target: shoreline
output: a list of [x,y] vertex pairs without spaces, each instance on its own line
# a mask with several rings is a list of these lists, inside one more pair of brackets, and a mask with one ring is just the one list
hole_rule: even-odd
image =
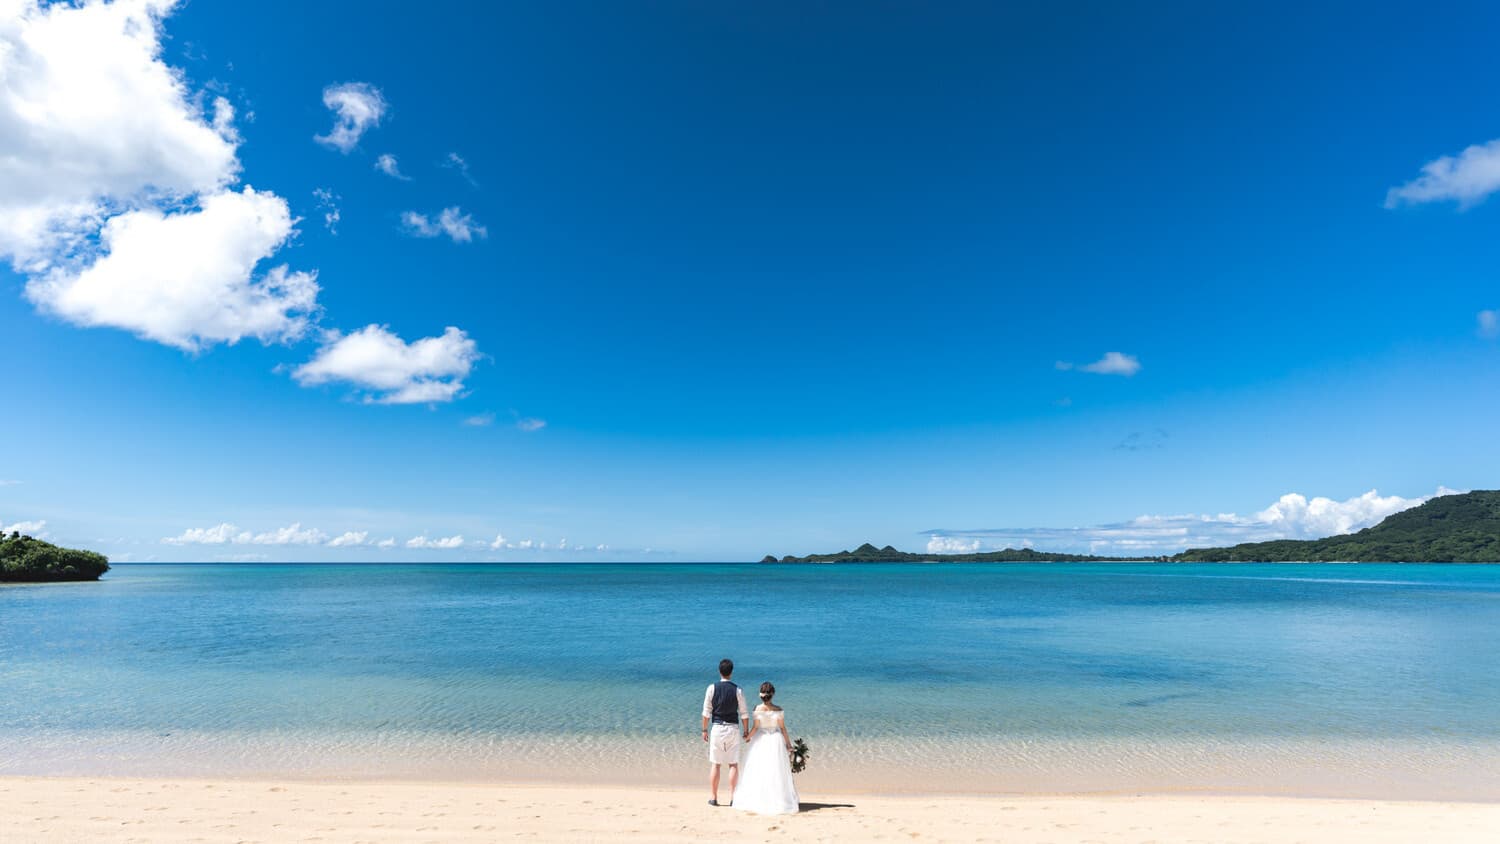
[[836,840],[910,840],[1042,842],[1206,840],[1244,842],[1340,841],[1381,843],[1423,840],[1489,842],[1500,825],[1500,804],[1172,794],[973,796],[805,792],[802,814],[768,818],[706,805],[706,789],[506,783],[194,778],[0,777],[0,839],[19,842],[71,840],[188,842],[305,840],[338,841],[492,841],[502,837],[545,841]]
[[[1013,796],[1157,794],[1500,803],[1500,741],[1456,738],[1418,742],[1389,738],[1345,739],[1134,739],[1087,737],[1046,740],[1018,736],[1005,741],[857,739],[814,736],[812,766],[798,777],[799,788],[840,794]],[[178,731],[161,735],[134,731],[38,732],[0,730],[0,777],[213,778],[239,780],[455,782],[479,784],[544,784],[562,787],[612,787],[691,788],[702,780],[706,767],[700,742],[676,737],[630,737],[601,734],[521,734],[463,738],[397,733],[331,733],[312,730],[266,733]]]

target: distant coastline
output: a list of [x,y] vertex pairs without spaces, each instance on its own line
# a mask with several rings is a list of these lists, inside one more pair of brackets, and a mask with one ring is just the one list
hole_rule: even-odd
[[1083,555],[1010,548],[984,553],[942,554],[902,552],[888,545],[880,549],[869,543],[836,553],[761,558],[764,564],[913,563],[1140,562],[1368,562],[1391,563],[1500,563],[1500,491],[1483,490],[1437,497],[1411,509],[1391,515],[1378,524],[1353,533],[1311,540],[1278,540],[1215,548],[1190,549],[1170,556],[1142,557]]
[[903,552],[888,545],[880,549],[867,542],[855,549],[826,554],[814,554],[798,557],[789,555],[779,558],[767,554],[760,563],[799,564],[871,563],[1016,562],[1167,562],[1167,557],[1134,557],[1082,555],[1010,548],[992,552],[957,554],[934,554]]

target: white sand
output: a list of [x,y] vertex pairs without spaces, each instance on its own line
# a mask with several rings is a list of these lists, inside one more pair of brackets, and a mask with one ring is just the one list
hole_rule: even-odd
[[479,784],[15,777],[0,779],[0,840],[8,843],[69,841],[214,842],[264,841],[379,842],[535,840],[550,841],[860,841],[889,840],[1045,842],[1360,842],[1364,844],[1490,842],[1500,841],[1500,804],[1202,796],[1127,796],[921,797],[803,794],[809,811],[791,817],[765,818],[707,805],[703,790]]

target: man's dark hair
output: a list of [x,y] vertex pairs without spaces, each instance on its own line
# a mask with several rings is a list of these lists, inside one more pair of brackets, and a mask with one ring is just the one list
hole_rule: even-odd
[[731,659],[725,658],[720,661],[719,666],[719,670],[720,676],[726,678],[732,675],[734,664]]

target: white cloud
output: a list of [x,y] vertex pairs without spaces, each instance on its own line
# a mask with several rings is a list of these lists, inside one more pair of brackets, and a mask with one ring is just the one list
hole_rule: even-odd
[[966,541],[953,537],[934,535],[929,538],[926,548],[927,553],[940,554],[960,554],[977,552],[981,544],[979,540]]
[[547,422],[542,419],[534,417],[523,417],[516,421],[515,426],[520,430],[526,432],[534,432],[542,429],[547,426]]
[[362,546],[370,544],[368,541],[369,534],[365,531],[353,532],[355,531],[349,531],[331,539],[326,544],[330,547],[345,547]]
[[26,283],[26,296],[40,307],[78,325],[120,327],[146,339],[191,351],[252,336],[266,343],[294,340],[306,332],[319,290],[315,274],[291,271],[284,265],[272,268],[258,279],[252,276],[256,265],[291,237],[293,223],[284,199],[246,188],[240,193],[228,191],[203,196],[199,209],[169,214],[154,208],[130,211],[108,219],[100,236],[103,256],[78,272],[59,267]]
[[267,343],[295,338],[304,330],[318,291],[313,275],[278,267],[255,277],[256,267],[292,237],[294,223],[283,200],[270,193],[229,190],[240,174],[233,106],[223,97],[215,97],[207,114],[176,72],[161,61],[161,20],[179,5],[171,0],[123,0],[74,4],[0,0],[0,255],[28,277],[26,296],[37,306],[77,325],[118,327],[190,351],[251,336]]
[[[203,544],[207,545],[226,544],[233,542],[239,533],[238,527],[230,523],[222,523],[216,526],[208,528],[189,528],[176,537],[162,538],[161,543],[173,545]],[[247,532],[244,536],[248,538]]]
[[78,6],[7,0],[0,4],[0,202],[0,252],[28,270],[44,269],[94,230],[111,211],[159,198],[181,197],[220,189],[234,181],[239,169],[228,101],[217,98],[212,124],[194,102],[178,74],[160,60],[160,20],[177,5],[169,0],[122,0]]
[[365,401],[390,404],[445,402],[453,400],[463,388],[463,382],[478,359],[477,344],[458,328],[449,326],[441,336],[422,338],[408,344],[384,326],[371,325],[344,336],[331,331],[313,359],[294,370],[293,375],[304,386],[343,382],[369,392]]
[[0,534],[7,535],[17,532],[40,539],[45,539],[49,535],[45,529],[46,520],[28,520],[16,522],[8,525],[0,525]]
[[316,141],[345,154],[353,150],[364,133],[379,124],[387,110],[387,104],[380,90],[367,83],[354,82],[326,86],[323,92],[323,104],[334,113],[335,123],[327,135],[314,136]]
[[[508,539],[502,534],[497,534],[494,540],[488,543],[488,549],[495,551],[519,550],[524,551],[559,551],[590,552],[594,550],[606,550],[610,546],[602,545],[595,549],[580,545],[571,545],[567,538],[563,538],[553,545],[545,541],[537,541],[530,539],[515,541]],[[474,547],[482,547],[487,543],[479,542]]]
[[1493,339],[1500,336],[1500,310],[1480,310],[1477,315],[1477,325],[1480,336]]
[[928,551],[938,554],[934,541],[980,543],[991,549],[1035,545],[1047,551],[1079,551],[1136,555],[1170,554],[1192,547],[1208,547],[1282,539],[1306,539],[1350,533],[1374,525],[1388,516],[1455,491],[1441,486],[1434,495],[1412,498],[1379,495],[1375,490],[1343,501],[1320,497],[1308,498],[1298,493],[1285,494],[1265,509],[1246,517],[1233,513],[1165,515],[1143,515],[1125,522],[1075,528],[1030,528],[923,531],[930,534]]
[[450,152],[445,159],[442,166],[457,170],[463,179],[468,182],[471,186],[477,188],[478,183],[471,174],[469,167],[465,159],[460,156],[455,152]]
[[324,226],[331,234],[337,234],[337,225],[341,219],[341,213],[337,203],[342,197],[325,188],[317,188],[312,192],[319,208],[323,213]]
[[398,544],[394,537],[384,539],[375,544],[377,548],[393,548]]
[[464,539],[461,534],[444,538],[430,539],[424,535],[411,538],[404,544],[409,549],[434,549],[445,550],[462,548],[464,544]]
[[328,536],[323,531],[315,529],[303,529],[300,523],[294,523],[290,526],[267,532],[256,534],[248,539],[248,544],[265,545],[310,545],[321,544],[328,540]]
[[1100,360],[1078,367],[1083,371],[1098,374],[1119,375],[1129,377],[1135,375],[1142,367],[1136,356],[1112,351],[1106,353]]
[[325,543],[329,536],[320,530],[302,527],[300,523],[294,523],[286,527],[259,533],[241,530],[232,523],[223,523],[209,528],[191,528],[174,537],[163,538],[160,542],[170,545],[222,545],[226,544],[247,545],[312,545]]
[[1342,502],[1323,497],[1308,498],[1296,493],[1285,494],[1275,503],[1255,515],[1254,522],[1265,526],[1280,538],[1300,538],[1319,537],[1349,533],[1377,523],[1387,516],[1424,502],[1427,498],[1408,499],[1397,496],[1379,496],[1377,490],[1370,490],[1362,495]]
[[1500,138],[1483,144],[1469,146],[1456,156],[1443,156],[1424,165],[1419,176],[1403,185],[1389,189],[1385,202],[1385,208],[1393,208],[1403,204],[1415,204],[1438,201],[1455,201],[1461,209],[1473,206],[1500,188]]
[[488,412],[468,417],[463,420],[464,426],[477,427],[486,427],[492,425],[495,420],[495,413]]
[[374,166],[376,170],[399,180],[410,180],[410,178],[400,172],[398,161],[396,157],[392,154],[387,153],[379,155]]
[[455,242],[467,243],[476,238],[487,238],[487,229],[475,221],[472,215],[463,213],[459,207],[453,206],[442,210],[435,219],[414,211],[407,211],[402,214],[401,223],[402,230],[412,236],[422,238],[432,238],[445,235]]

